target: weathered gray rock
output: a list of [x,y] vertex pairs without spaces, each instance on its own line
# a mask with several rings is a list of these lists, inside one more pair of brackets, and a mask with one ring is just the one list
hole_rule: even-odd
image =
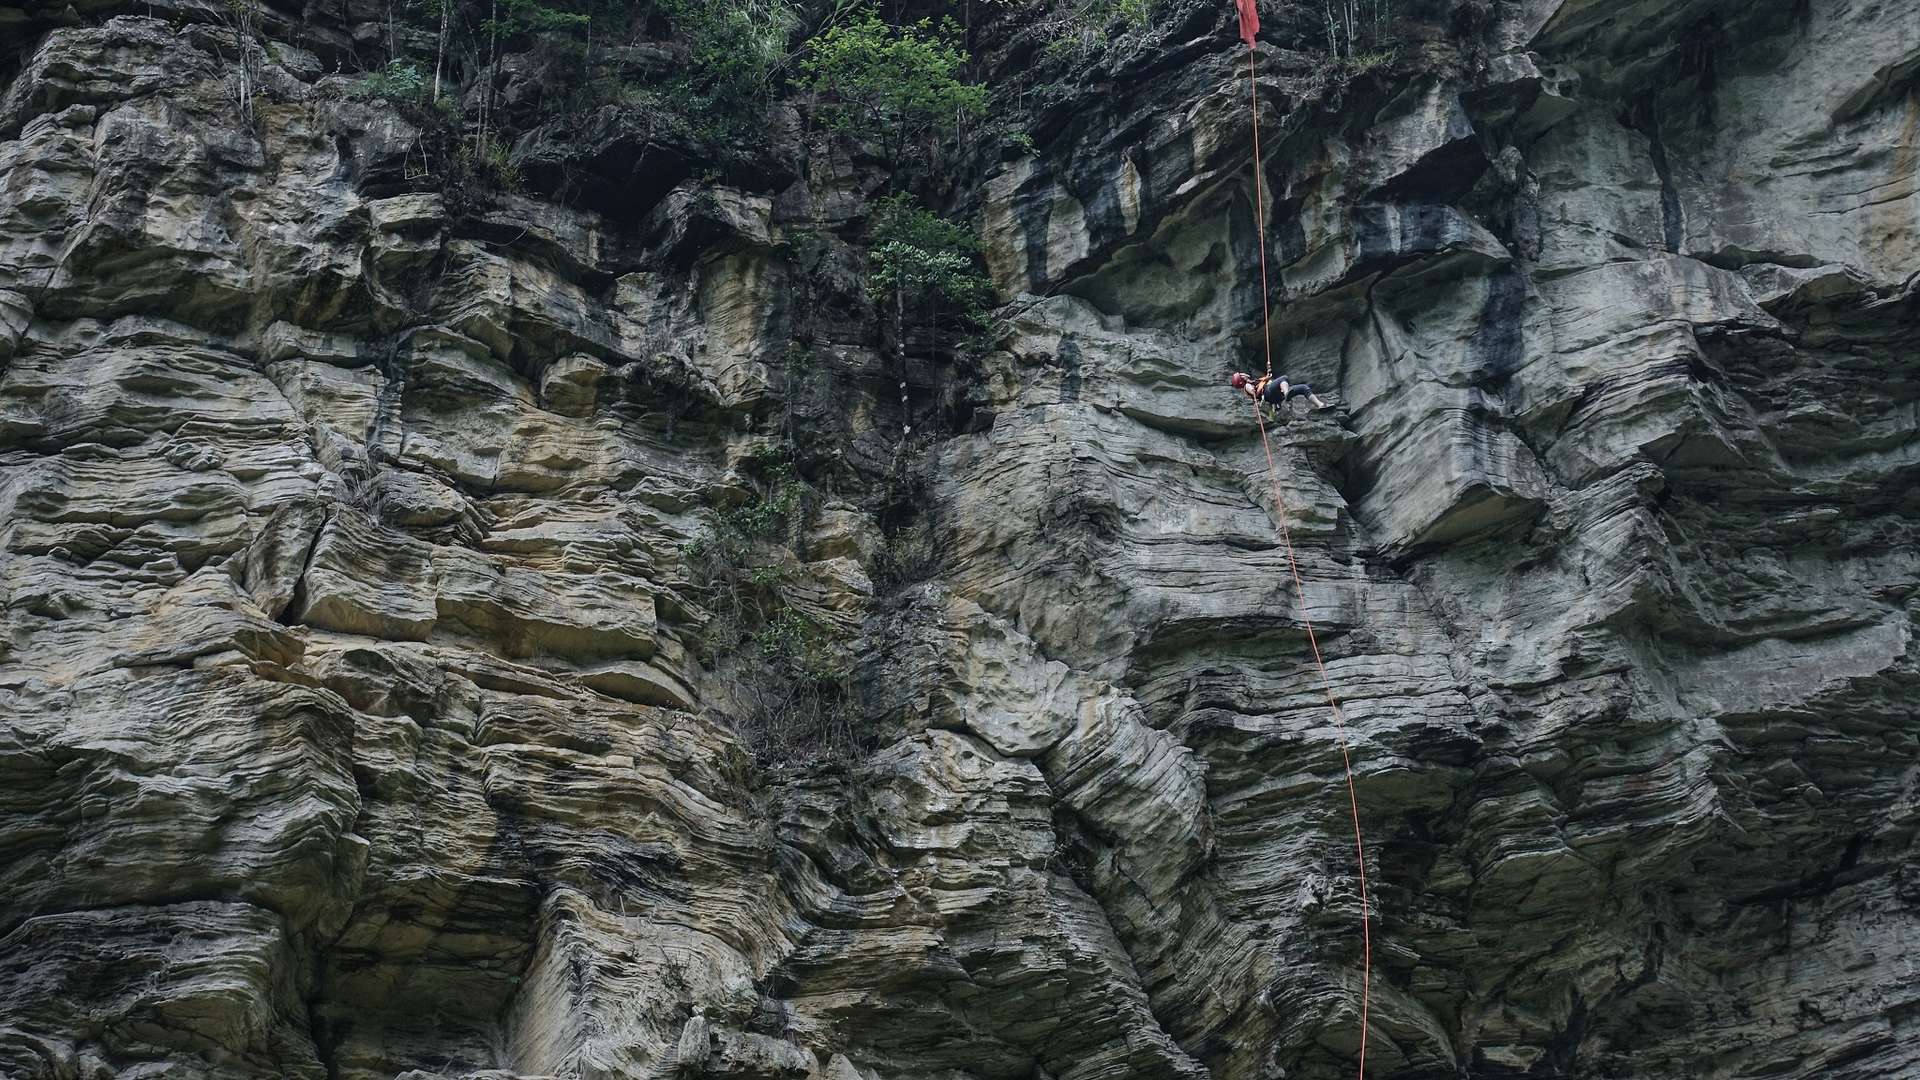
[[[956,214],[979,225],[1002,310],[975,354],[910,333],[903,365],[865,296],[866,212],[886,181],[857,146],[804,146],[790,105],[768,127],[792,144],[702,163],[699,145],[618,104],[528,130],[513,151],[532,193],[445,190],[418,171],[433,136],[334,66],[381,50],[379,5],[266,13],[254,122],[236,109],[230,43],[200,5],[97,3],[66,13],[0,3],[0,30],[21,44],[0,111],[0,1075],[378,1078],[707,1077],[764,1080],[1259,1080],[1351,1076],[1360,1037],[1361,911],[1345,773],[1364,824],[1372,916],[1372,1076],[1888,1077],[1920,1074],[1910,944],[1920,923],[1916,606],[1920,599],[1915,98],[1920,11],[1907,4],[1556,0],[1394,11],[1399,46],[1382,66],[1330,63],[1312,5],[1271,9],[1259,59],[1266,222],[1255,222],[1245,63],[1218,4],[1157,6],[1152,26],[1062,61],[1021,13],[979,12],[972,33],[990,80],[1034,106],[1031,146],[942,148]],[[1269,427],[1271,457],[1227,373],[1263,369],[1271,363],[1336,404]],[[792,476],[805,483],[717,578],[701,561]],[[532,56],[501,64],[505,115],[535,109]],[[651,42],[620,62],[665,72],[673,55]]]
[[[295,976],[303,967],[287,929],[273,911],[243,903],[189,899],[153,905],[110,906],[31,918],[2,938],[10,962],[0,998],[7,1019],[0,1029],[0,1067],[20,1076],[110,1074],[128,1060],[190,1061],[199,1076],[240,1078],[267,1074],[314,1079],[327,1075],[305,1030],[304,1006]],[[74,1025],[80,1016],[87,1017],[87,1030]]]

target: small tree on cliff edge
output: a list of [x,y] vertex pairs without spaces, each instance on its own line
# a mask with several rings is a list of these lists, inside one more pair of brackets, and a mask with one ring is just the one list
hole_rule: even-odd
[[869,281],[872,288],[890,290],[894,300],[894,332],[897,346],[903,343],[905,306],[910,302],[928,308],[928,324],[936,336],[943,308],[969,326],[980,325],[993,294],[990,282],[976,269],[975,258],[981,244],[967,229],[916,205],[908,194],[898,194],[880,200],[874,205],[873,268]]
[[822,114],[833,131],[879,138],[889,166],[898,168],[910,149],[940,126],[985,113],[987,102],[986,87],[961,81],[958,74],[968,57],[955,41],[960,30],[949,18],[936,27],[926,18],[909,27],[891,27],[869,9],[861,19],[837,26],[809,42],[801,66],[809,88],[822,97]]
[[[821,115],[832,132],[878,140],[896,188],[899,169],[924,137],[928,142],[926,161],[932,161],[933,137],[938,129],[986,113],[987,89],[959,78],[968,56],[958,42],[959,28],[948,18],[936,26],[927,18],[906,27],[890,26],[870,9],[808,41],[800,67],[808,88],[819,97]],[[904,409],[906,402],[904,319],[908,296],[937,301],[943,297],[969,311],[977,309],[981,292],[970,283],[972,237],[897,193],[877,206],[875,268],[870,284],[892,291],[894,350]]]

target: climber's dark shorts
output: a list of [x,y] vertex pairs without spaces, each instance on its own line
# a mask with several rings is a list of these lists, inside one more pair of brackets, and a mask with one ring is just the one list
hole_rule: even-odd
[[1268,404],[1278,407],[1288,398],[1309,396],[1313,394],[1313,389],[1309,383],[1291,383],[1283,396],[1280,389],[1281,381],[1276,378],[1268,383],[1262,393],[1262,399]]

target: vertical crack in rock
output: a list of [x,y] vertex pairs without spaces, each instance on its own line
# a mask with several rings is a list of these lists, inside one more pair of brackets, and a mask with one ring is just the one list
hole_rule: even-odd
[[1668,159],[1657,106],[1646,106],[1641,113],[1642,120],[1633,125],[1647,136],[1652,165],[1659,182],[1664,251],[1677,254],[1682,253],[1685,240],[1684,211]]

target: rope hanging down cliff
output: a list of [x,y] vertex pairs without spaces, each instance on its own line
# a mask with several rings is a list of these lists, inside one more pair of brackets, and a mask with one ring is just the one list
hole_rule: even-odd
[[[1344,716],[1335,696],[1305,600],[1304,584],[1291,543],[1287,505],[1283,497],[1260,403],[1256,398],[1252,405],[1262,442],[1278,528],[1284,546],[1301,619],[1335,726],[1345,774],[1355,844],[1361,905],[1363,954],[1358,1069],[1360,1080],[1365,1080],[1365,1065],[1370,1019],[1371,919],[1364,846]],[[1237,0],[1240,36],[1248,48],[1256,228],[1261,274],[1262,327],[1267,377],[1273,376],[1262,176],[1263,166],[1259,142],[1259,121],[1255,59],[1259,22],[1254,0]]]

